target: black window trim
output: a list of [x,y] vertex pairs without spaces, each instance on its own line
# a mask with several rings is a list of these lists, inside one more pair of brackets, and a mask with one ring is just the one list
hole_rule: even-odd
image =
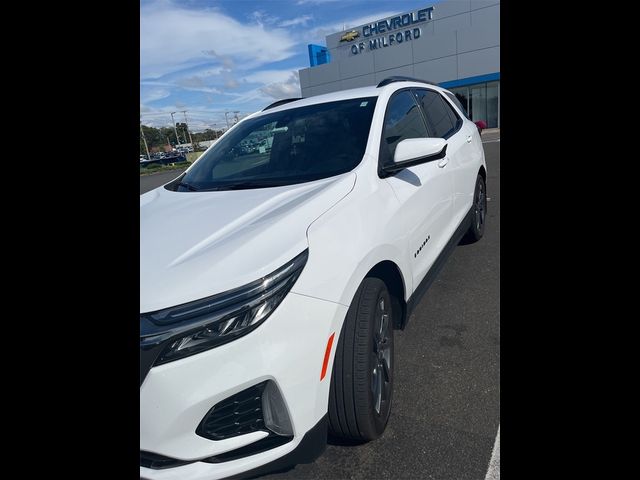
[[[434,93],[442,98],[446,102],[449,107],[451,107],[451,102],[446,96],[439,92],[433,89],[429,88],[418,87],[413,89],[416,100],[423,114],[424,119],[426,123],[426,112],[424,112],[420,101],[418,100],[417,93],[418,90],[428,90]],[[458,120],[456,129],[447,135],[441,138],[449,139],[450,138],[461,130],[464,123],[464,119],[462,119],[458,113],[456,108],[451,109]]]
[[383,170],[382,162],[383,152],[384,133],[386,120],[390,104],[395,97],[402,92],[409,91],[421,115],[422,120],[428,135],[433,135],[424,114],[422,107],[418,101],[414,91],[416,87],[404,87],[393,92],[386,104],[382,124],[379,149],[378,154],[378,177],[382,179],[388,176]]
[[464,109],[460,109],[449,97],[446,93],[449,93],[455,97],[455,93],[448,91],[447,90],[443,96],[449,104],[454,106],[454,111],[457,115],[459,109],[462,113],[463,120],[466,119],[470,121],[472,119],[468,116],[468,112]]

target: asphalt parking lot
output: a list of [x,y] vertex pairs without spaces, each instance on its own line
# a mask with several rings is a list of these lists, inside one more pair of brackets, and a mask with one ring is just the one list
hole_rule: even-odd
[[[496,443],[500,420],[500,145],[499,131],[483,135],[488,171],[488,216],[484,238],[478,243],[458,246],[412,315],[406,330],[396,333],[395,388],[391,415],[385,434],[379,439],[364,445],[350,446],[329,444],[324,454],[312,464],[297,466],[287,471],[265,476],[264,480],[315,479],[401,479],[478,480],[499,478],[499,436]],[[141,193],[175,178],[181,170],[141,178]],[[494,448],[497,443],[497,470],[488,471]]]
[[140,176],[140,195],[159,186],[165,184],[174,179],[178,176],[184,172],[184,169],[180,169],[154,174]]

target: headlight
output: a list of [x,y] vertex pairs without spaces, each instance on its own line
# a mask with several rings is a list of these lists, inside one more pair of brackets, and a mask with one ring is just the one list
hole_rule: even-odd
[[307,260],[309,250],[305,250],[295,258],[267,276],[242,287],[196,301],[162,310],[141,315],[141,355],[145,351],[153,355],[154,359],[148,363],[157,365],[195,354],[231,341],[252,331],[267,319],[287,294],[299,276]]

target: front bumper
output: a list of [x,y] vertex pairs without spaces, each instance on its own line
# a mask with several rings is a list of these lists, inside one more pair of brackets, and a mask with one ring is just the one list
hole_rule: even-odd
[[[158,470],[140,467],[140,476],[149,479],[221,479],[241,474],[271,463],[296,451],[310,441],[302,442],[306,434],[313,431],[313,443],[317,443],[317,430],[327,412],[330,374],[320,381],[320,375],[328,338],[334,332],[338,334],[347,310],[346,306],[290,292],[269,318],[253,332],[232,342],[199,354],[152,368],[140,388],[140,449],[175,459],[195,462],[173,468]],[[197,461],[243,447],[264,438],[267,432],[256,432],[216,441],[196,435],[196,428],[212,406],[230,396],[265,380],[274,380],[282,394],[294,429],[294,440],[270,450],[234,460],[214,464]],[[328,366],[328,372],[333,366],[333,351]],[[294,464],[300,460],[296,457],[290,459]],[[305,452],[314,449],[304,446]]]

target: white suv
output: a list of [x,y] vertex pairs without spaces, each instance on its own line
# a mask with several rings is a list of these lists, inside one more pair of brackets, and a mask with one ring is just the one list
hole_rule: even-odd
[[140,197],[140,476],[149,479],[216,479],[239,475],[251,476],[292,464],[312,462],[325,448],[327,433],[354,441],[369,441],[382,435],[390,414],[394,373],[394,330],[404,328],[411,311],[463,234],[476,241],[483,235],[486,211],[486,164],[478,130],[449,91],[418,80],[392,76],[378,85],[290,101],[279,101],[237,123],[177,179]]

